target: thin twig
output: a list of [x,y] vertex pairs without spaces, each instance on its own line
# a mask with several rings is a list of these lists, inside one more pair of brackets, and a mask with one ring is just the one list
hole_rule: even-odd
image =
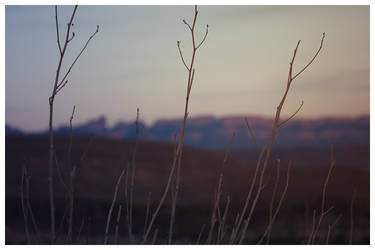
[[154,235],[153,235],[151,244],[154,245],[155,245],[158,233],[159,229],[157,227],[154,232]]
[[331,143],[330,154],[330,165],[328,173],[324,183],[322,194],[321,211],[314,233],[311,240],[311,244],[314,244],[315,239],[318,232],[321,224],[325,215],[329,213],[333,208],[333,207],[328,208],[330,209],[325,210],[326,191],[330,176],[335,164],[334,159],[333,145]]
[[116,221],[115,234],[115,244],[118,244],[118,238],[119,224],[121,216],[122,205],[120,203],[119,207]]
[[146,228],[148,221],[150,208],[151,196],[151,192],[149,192],[148,195],[146,207],[145,222],[144,224],[143,235],[145,234]]
[[123,169],[117,181],[113,198],[111,206],[109,210],[107,219],[105,235],[104,244],[107,244],[108,242],[108,235],[110,222],[112,213],[116,200],[119,186],[122,178],[125,172]]
[[59,33],[58,17],[57,14],[57,6],[55,6],[55,22],[56,26],[57,42],[60,54],[61,55],[62,55],[62,51],[60,42]]
[[333,223],[328,225],[328,230],[326,240],[326,244],[329,244],[329,240],[331,233],[331,232],[340,219],[341,219],[342,215],[343,214],[340,214]]
[[291,162],[289,162],[287,171],[286,182],[285,186],[278,204],[274,214],[273,214],[268,226],[260,241],[257,243],[259,244],[263,241],[264,237],[268,234],[270,237],[270,233],[274,222],[278,214],[282,204],[287,192],[289,184],[290,170],[291,166]]
[[[171,244],[175,217],[175,213],[177,201],[178,193],[179,193],[180,173],[181,166],[182,152],[183,142],[186,125],[186,123],[188,116],[188,106],[190,94],[194,78],[195,73],[195,69],[193,68],[194,64],[195,55],[198,48],[196,47],[195,42],[195,26],[197,18],[198,13],[197,6],[195,6],[195,13],[193,23],[191,26],[189,24],[188,26],[191,32],[192,44],[193,49],[192,50],[192,55],[190,64],[189,68],[181,56],[183,62],[183,63],[188,70],[188,74],[187,89],[184,114],[184,118],[181,132],[179,141],[179,145],[176,156],[177,160],[176,183],[174,189],[171,212],[169,234],[168,239],[168,243]],[[177,43],[181,55],[180,46],[180,42]],[[185,20],[183,22],[187,24]],[[208,30],[208,25],[207,28]]]
[[177,41],[177,45],[180,55],[182,61],[185,67],[188,71],[190,70],[186,63],[182,54],[182,52],[180,46],[180,41]]
[[302,69],[294,76],[292,77],[292,81],[293,80],[300,75],[303,71],[307,69],[315,59],[317,57],[321,50],[322,49],[325,36],[325,31],[322,36],[320,46],[319,48],[313,57],[307,65]]
[[69,210],[69,206],[67,205],[65,205],[64,212],[58,227],[56,239],[59,239],[60,237],[63,233],[62,231],[64,222],[68,223],[67,222],[67,215]]
[[78,6],[76,5],[68,23],[65,37],[65,41],[63,47],[61,47],[60,39],[59,34],[59,29],[57,11],[57,6],[55,6],[55,19],[57,42],[60,55],[59,57],[58,64],[54,81],[52,92],[49,98],[49,121],[48,125],[49,129],[49,155],[48,172],[49,170],[48,179],[49,200],[50,214],[50,243],[52,244],[56,241],[55,222],[55,218],[54,183],[54,157],[56,153],[54,146],[53,121],[54,103],[55,98],[58,93],[65,87],[68,82],[66,79],[74,65],[83,52],[86,48],[89,42],[98,31],[99,25],[95,32],[88,40],[80,52],[67,71],[62,79],[60,79],[61,68],[66,51],[69,43],[73,39],[74,33],[70,38],[70,32],[73,25],[73,20],[75,16]]
[[228,195],[227,198],[226,204],[222,218],[219,218],[219,226],[218,233],[217,244],[220,244],[222,241],[224,237],[226,232],[225,227],[226,229],[226,220],[229,208],[230,202],[230,198]]
[[271,227],[273,215],[273,206],[276,193],[278,186],[279,179],[280,173],[280,159],[277,159],[276,170],[276,180],[274,186],[274,187],[271,198],[269,209],[269,227],[270,227],[269,231],[267,235],[267,244],[271,243],[270,242],[271,231]]
[[[174,156],[170,173],[168,177],[167,183],[161,198],[152,216],[149,224],[145,233],[143,237],[143,243],[145,243],[151,230],[155,220],[165,200],[170,189],[171,184],[176,172],[177,172],[176,180],[176,184],[174,188],[172,197],[175,197],[172,202],[170,227],[169,232],[168,238],[168,242],[172,241],[173,226],[174,224],[175,208],[177,203],[177,199],[179,188],[179,175],[181,166],[182,152],[184,138],[187,118],[188,118],[188,108],[190,93],[194,78],[195,69],[193,68],[194,64],[195,54],[197,50],[195,46],[195,36],[194,32],[195,24],[198,12],[197,10],[197,6],[195,6],[195,14],[193,24],[191,27],[185,20],[184,22],[189,28],[191,32],[192,41],[193,47],[191,60],[190,65],[188,72],[187,89],[185,105],[184,116],[182,127],[179,138],[176,152]],[[184,65],[187,64],[183,61]]]
[[129,204],[129,208],[128,213],[129,211],[128,222],[128,231],[130,242],[131,244],[133,241],[133,235],[132,231],[133,227],[133,198],[135,181],[136,163],[135,163],[137,148],[139,141],[140,128],[139,127],[139,108],[137,108],[136,121],[135,120],[136,134],[135,143],[131,158],[131,176],[130,183]]
[[73,134],[72,123],[74,116],[75,109],[75,105],[74,104],[71,116],[69,121],[70,127],[69,143],[68,150],[68,166],[71,170],[70,171],[70,179],[69,200],[69,209],[68,228],[68,232],[67,239],[70,244],[72,244],[73,219],[74,201],[74,190],[76,171],[76,167],[72,167],[72,162],[71,157],[72,159],[72,154]]
[[[31,207],[30,198],[30,182],[31,176],[26,172],[25,171],[26,177],[26,204],[34,229],[35,232],[40,242],[40,234],[38,226],[32,209]],[[26,168],[25,169],[26,171]]]
[[78,60],[79,58],[85,50],[91,40],[99,31],[99,25],[97,25],[97,27],[95,31],[88,39],[83,47],[74,60],[70,66],[62,79],[57,86],[58,89],[64,82],[71,71],[74,65]]
[[290,120],[299,112],[302,107],[304,103],[304,101],[302,101],[301,104],[297,110],[287,119],[282,122],[279,123],[278,127],[280,127],[286,123]]
[[259,145],[256,138],[254,131],[250,125],[247,118],[245,116],[245,120],[248,131],[252,138],[256,146],[256,148],[259,152]]
[[216,211],[218,210],[222,192],[223,172],[228,159],[233,142],[234,141],[235,133],[233,133],[225,154],[224,156],[223,163],[220,170],[218,183],[217,185],[213,208],[211,216],[209,232],[208,231],[208,236],[206,242],[206,244],[210,244],[212,240],[212,236],[215,225],[217,221],[216,215]]
[[203,224],[200,230],[200,232],[196,241],[196,245],[198,245],[200,241],[202,235],[206,225],[207,224]]
[[75,33],[73,32],[72,31],[72,35],[70,39],[68,39],[67,43],[68,41],[68,43],[75,37]]
[[314,208],[313,212],[312,225],[311,231],[310,233],[306,244],[310,244],[315,230],[315,225],[316,215],[316,211]]
[[204,42],[205,41],[208,34],[208,27],[209,27],[207,23],[206,27],[206,31],[204,36],[201,42],[200,42],[196,48],[196,49],[200,49],[199,48]]
[[188,27],[191,32],[192,29],[189,23],[186,22],[186,20],[183,20],[183,23],[188,26]]
[[[262,159],[264,150],[266,150],[266,154],[261,168],[261,172],[259,178],[258,187],[256,193],[246,220],[244,225],[242,231],[239,241],[239,244],[242,244],[251,218],[259,198],[261,192],[264,187],[263,181],[264,175],[265,170],[266,170],[272,149],[273,144],[277,133],[281,112],[286,99],[293,80],[293,69],[294,63],[297,53],[300,41],[298,41],[293,54],[289,69],[286,87],[284,94],[277,108],[271,133],[267,143],[265,145],[258,159],[258,163],[260,162],[259,159]],[[248,203],[248,199],[251,199],[249,194],[245,203]],[[317,55],[321,49],[320,47],[316,55]],[[321,45],[322,47],[323,39],[322,38]],[[234,240],[236,236],[236,233],[234,236]],[[309,66],[310,64],[306,65]],[[324,33],[323,36],[324,39]]]
[[244,217],[248,207],[253,191],[255,187],[256,180],[257,180],[261,162],[263,158],[265,151],[267,147],[266,143],[259,154],[257,164],[253,176],[250,180],[250,187],[246,197],[244,205],[240,214],[239,215],[238,220],[236,219],[234,230],[232,232],[230,240],[230,244],[234,244],[235,240],[236,240],[241,227],[243,224]]

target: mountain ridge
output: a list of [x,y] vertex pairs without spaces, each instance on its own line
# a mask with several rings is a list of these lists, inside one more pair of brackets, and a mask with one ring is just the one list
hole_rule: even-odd
[[[365,144],[366,145],[370,143],[370,116],[360,116],[355,118],[338,118],[331,117],[311,119],[294,119],[281,126],[275,142],[275,146],[328,146],[332,143],[340,145]],[[235,142],[233,146],[237,148],[252,148],[256,145],[252,140],[249,134],[245,121],[245,116],[229,116],[218,118],[212,116],[207,115],[203,116],[189,117],[185,133],[185,144],[199,148],[219,149],[221,150],[226,148],[233,133],[236,134]],[[73,135],[90,135],[114,138],[119,138],[134,139],[136,136],[136,127],[135,122],[130,122],[120,121],[112,126],[108,126],[106,116],[99,116],[98,118],[92,119],[78,125],[73,125]],[[174,135],[178,135],[182,124],[182,119],[161,119],[148,126],[140,120],[138,124],[141,129],[140,137],[146,140],[168,142],[173,142]],[[272,128],[273,118],[258,116],[247,116],[248,121],[254,131],[258,145],[265,142]],[[62,125],[54,129],[56,135],[64,135],[70,133],[70,128],[66,125]],[[21,130],[6,124],[6,134],[22,133],[27,134]],[[44,134],[49,131],[42,131],[38,133],[28,133],[31,134]]]

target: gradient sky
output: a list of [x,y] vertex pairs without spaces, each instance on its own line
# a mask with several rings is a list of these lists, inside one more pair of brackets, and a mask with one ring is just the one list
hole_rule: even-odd
[[[295,65],[296,71],[308,62],[319,46],[322,33],[327,32],[322,52],[312,66],[294,82],[283,112],[285,116],[294,112],[303,99],[305,103],[297,117],[344,116],[369,115],[370,98],[369,87],[370,62],[369,43],[369,6],[198,6],[197,37],[203,37],[206,23],[210,26],[206,42],[198,52],[196,59],[196,74],[191,96],[190,115],[256,115],[273,116],[285,87],[290,60],[297,41],[301,41]],[[64,64],[66,68],[99,23],[100,30],[71,72],[68,86],[57,96],[55,104],[55,125],[68,123],[72,107],[76,104],[75,125],[104,114],[111,125],[120,120],[130,121],[135,119],[136,107],[140,108],[142,120],[149,123],[161,118],[182,118],[186,85],[186,71],[180,60],[176,42],[181,39],[183,52],[186,58],[190,58],[191,44],[189,33],[181,19],[192,21],[193,6],[79,6],[74,23],[75,37],[72,41]],[[53,6],[6,6],[5,21],[6,78],[5,91],[6,123],[28,131],[46,129],[48,124],[48,98],[51,93],[58,59]],[[72,10],[71,6],[59,7],[60,35],[64,37],[66,24]]]

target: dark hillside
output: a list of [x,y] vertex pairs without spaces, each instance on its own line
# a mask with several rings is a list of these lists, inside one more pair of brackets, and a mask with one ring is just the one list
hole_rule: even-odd
[[[73,137],[72,162],[79,167],[76,187],[75,216],[75,229],[77,232],[83,219],[85,225],[84,232],[77,242],[101,243],[103,238],[106,218],[118,176],[129,160],[134,146],[134,141],[126,141],[118,139],[94,138],[80,137]],[[21,168],[24,164],[31,176],[31,203],[42,235],[48,231],[48,219],[47,160],[48,141],[46,136],[31,136],[15,135],[6,137],[6,242],[11,244],[24,242],[24,227],[20,201]],[[205,151],[186,147],[183,154],[182,171],[182,179],[176,217],[176,237],[182,242],[195,240],[203,223],[208,223],[219,172],[223,162],[224,154],[211,151]],[[311,224],[313,209],[319,211],[322,188],[329,164],[329,152],[309,149],[312,154],[324,153],[323,158],[327,158],[327,163],[322,165],[300,166],[296,163],[291,170],[290,185],[286,198],[281,208],[279,216],[275,223],[272,243],[302,243]],[[340,165],[340,159],[337,159],[337,165],[332,174],[327,190],[327,206],[335,207],[322,226],[322,232],[326,232],[328,226],[339,214],[343,215],[332,235],[332,242],[346,243],[349,224],[349,206],[353,189],[357,189],[354,214],[355,224],[354,240],[358,243],[369,243],[369,166],[350,165]],[[151,210],[155,208],[157,202],[166,183],[173,155],[173,148],[171,144],[141,141],[136,154],[135,209],[135,233],[142,233],[148,193],[152,192]],[[231,157],[226,166],[224,173],[222,209],[224,209],[226,196],[230,196],[231,200],[228,220],[231,225],[244,200],[254,168],[255,161],[247,159],[244,151],[242,157]],[[252,239],[264,231],[264,226],[267,221],[267,211],[275,176],[274,166],[275,155],[266,173],[267,184],[262,194],[250,227],[254,235],[248,235],[248,240]],[[61,174],[61,178],[55,173],[57,212],[59,223],[64,213],[65,199],[63,186],[59,180],[68,183],[67,158],[68,137],[56,136],[56,145]],[[167,236],[170,196],[157,222],[160,228],[160,240]],[[279,154],[281,161],[281,170],[280,191],[285,183],[286,165],[290,154]],[[124,181],[120,188],[118,202],[124,205]],[[125,226],[119,230],[122,235],[127,236]],[[79,160],[87,148],[87,154],[83,162]],[[356,152],[349,148],[347,152]],[[64,239],[62,232],[60,240]]]

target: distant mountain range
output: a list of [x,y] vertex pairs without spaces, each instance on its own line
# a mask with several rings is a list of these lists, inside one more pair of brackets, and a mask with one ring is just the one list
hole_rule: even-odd
[[[299,119],[291,120],[280,128],[275,142],[275,146],[292,147],[299,146],[318,147],[327,146],[332,143],[336,145],[368,145],[370,142],[370,119],[367,115],[366,117],[350,118]],[[236,116],[220,118],[216,118],[211,116],[201,116],[188,119],[184,143],[188,145],[199,148],[224,150],[227,146],[233,133],[237,133],[232,147],[239,148],[251,148],[256,146],[250,135],[245,122],[244,117]],[[101,117],[73,127],[73,135],[92,135],[104,137],[134,139],[136,134],[135,122],[119,122],[112,127],[107,126],[106,117]],[[171,120],[159,120],[151,126],[147,126],[142,122],[138,122],[141,129],[140,138],[144,140],[167,142],[173,142],[174,135],[178,135],[182,124],[182,119],[175,119]],[[255,134],[258,144],[264,143],[271,131],[273,118],[254,117],[247,117]],[[55,129],[55,134],[60,135],[69,134],[69,126],[62,126]],[[26,134],[20,130],[6,125],[6,134]],[[37,134],[42,134],[47,133],[47,131],[43,131]]]

